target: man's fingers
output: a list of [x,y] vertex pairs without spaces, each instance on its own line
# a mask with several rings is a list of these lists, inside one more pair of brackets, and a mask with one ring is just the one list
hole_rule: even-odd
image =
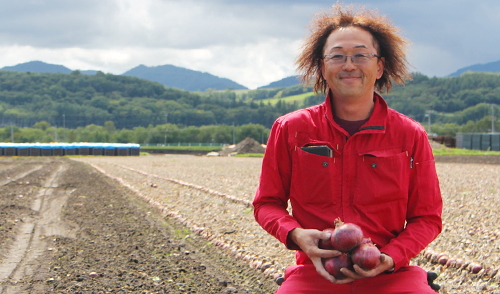
[[333,283],[335,282],[335,281],[334,277],[329,274],[325,269],[322,263],[321,258],[315,258],[310,260],[312,261],[315,267],[317,272],[323,277]]

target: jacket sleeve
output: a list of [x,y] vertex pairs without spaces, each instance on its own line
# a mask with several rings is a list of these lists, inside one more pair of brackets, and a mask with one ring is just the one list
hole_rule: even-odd
[[442,229],[442,201],[437,173],[435,167],[435,163],[431,148],[425,131],[419,132],[418,139],[414,153],[414,165],[410,180],[409,195],[406,218],[407,222],[406,227],[403,232],[393,239],[385,246],[380,250],[392,257],[394,261],[396,270],[405,265],[409,264],[410,259],[416,256],[438,236]]
[[254,209],[254,216],[257,222],[269,233],[275,237],[289,248],[296,247],[292,244],[288,244],[287,239],[289,232],[293,229],[302,226],[287,212],[291,178],[291,164],[290,150],[287,139],[287,132],[281,121],[277,119],[272,128],[263,160],[260,181],[253,203]]

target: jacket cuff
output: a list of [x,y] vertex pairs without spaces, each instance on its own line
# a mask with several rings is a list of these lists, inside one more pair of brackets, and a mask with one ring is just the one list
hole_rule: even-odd
[[301,249],[291,238],[290,236],[291,232],[296,228],[292,228],[294,229],[289,230],[287,236],[287,238],[285,244],[286,248],[292,250],[301,250]]
[[403,258],[399,255],[397,250],[395,250],[395,248],[385,248],[380,249],[381,253],[389,256],[393,259],[394,265],[392,270],[385,271],[388,273],[391,273],[395,271],[396,271],[403,266],[407,265],[408,262],[407,262],[405,258]]

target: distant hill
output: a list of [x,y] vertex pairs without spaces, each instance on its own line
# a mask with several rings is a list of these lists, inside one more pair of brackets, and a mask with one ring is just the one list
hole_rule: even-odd
[[484,64],[477,64],[462,68],[453,73],[447,76],[452,77],[457,77],[461,75],[463,73],[468,71],[477,72],[500,72],[500,60],[498,61],[492,62]]
[[40,61],[31,61],[25,63],[14,65],[16,66],[7,66],[0,69],[1,70],[5,70],[23,72],[27,72],[48,73],[61,73],[66,74],[71,73],[70,69],[62,65],[50,64]]
[[[68,74],[72,72],[72,70],[62,65],[52,64],[47,63],[40,61],[32,61],[24,63],[18,64],[14,66],[7,66],[0,69],[1,70],[13,71],[22,72],[27,72],[48,73],[57,73]],[[80,73],[88,75],[95,75],[97,71],[95,70],[80,70]]]
[[131,76],[156,82],[169,87],[172,87],[188,91],[204,91],[207,89],[221,90],[230,89],[238,90],[247,88],[231,80],[225,78],[221,78],[208,73],[196,71],[171,65],[165,65],[150,67],[144,65],[140,65],[122,74],[126,76]]
[[297,85],[301,83],[300,78],[299,76],[292,76],[273,82],[268,85],[257,88],[260,89],[269,89],[276,88],[293,86]]
[[[196,71],[170,65],[165,65],[153,67],[149,67],[141,65],[129,70],[121,75],[135,77],[159,83],[165,86],[188,91],[204,91],[207,89],[221,90],[230,89],[238,90],[247,88],[231,80],[225,78],[221,78],[208,73]],[[40,61],[32,61],[12,66],[7,66],[0,69],[1,70],[23,72],[50,73],[57,73],[70,74],[72,70],[62,65],[51,64]],[[79,70],[81,74],[90,75],[94,75],[98,72],[95,70]]]

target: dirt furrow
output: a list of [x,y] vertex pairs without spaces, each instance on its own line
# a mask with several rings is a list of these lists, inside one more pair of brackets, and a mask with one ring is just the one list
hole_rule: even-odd
[[209,189],[201,189],[196,185],[188,185],[143,172],[139,173],[132,169],[114,164],[110,165],[99,166],[91,164],[106,175],[118,181],[134,191],[154,206],[161,210],[169,217],[176,219],[193,232],[207,239],[224,250],[223,254],[227,254],[247,262],[251,266],[275,278],[281,275],[285,267],[293,262],[294,255],[273,237],[269,235],[263,235],[262,230],[254,220],[252,210],[247,203],[240,201],[234,201],[234,197],[221,197],[219,193],[214,193]]
[[0,175],[0,186],[4,186],[12,182],[15,182],[25,177],[29,174],[34,172],[38,170],[43,166],[41,165],[29,166],[29,165],[22,168],[14,168],[3,170]]
[[[16,182],[7,183],[0,191],[0,241],[6,246],[0,246],[0,265],[3,270],[7,263],[15,265],[10,271],[5,270],[7,278],[0,280],[1,294],[33,293],[173,293],[241,293],[272,293],[277,286],[268,276],[222,251],[206,239],[194,234],[183,226],[179,218],[167,217],[149,203],[136,196],[139,194],[83,164],[65,159],[44,159],[38,161],[43,167]],[[190,187],[182,187],[182,195],[192,195],[191,202],[199,199],[200,208],[210,195]],[[170,201],[178,197],[178,185],[160,183],[161,188],[172,191]],[[127,181],[136,180],[142,181],[136,172],[129,171]],[[32,160],[16,159],[19,168]],[[144,184],[141,191],[158,190]],[[231,202],[236,208],[245,206]],[[173,206],[183,206],[179,201]]]

